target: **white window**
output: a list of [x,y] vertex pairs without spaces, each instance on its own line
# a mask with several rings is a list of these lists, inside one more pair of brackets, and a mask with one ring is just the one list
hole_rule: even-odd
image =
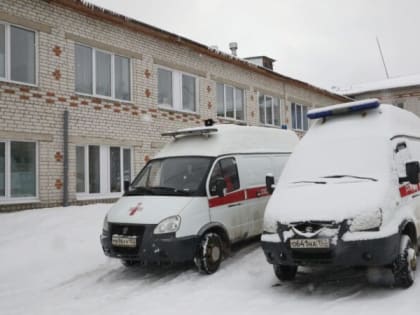
[[36,45],[36,32],[28,29],[0,22],[0,79],[10,81],[35,85],[36,83],[37,62]]
[[198,79],[193,75],[164,68],[158,68],[158,105],[170,107],[176,110],[195,112],[197,111],[198,97]]
[[37,142],[7,141],[0,140],[0,202],[34,200],[38,194],[38,185],[37,181],[38,175],[38,166]]
[[308,120],[307,116],[308,108],[307,106],[294,103],[291,104],[292,122],[292,128],[297,130],[301,130],[305,131],[308,130]]
[[281,126],[280,102],[279,98],[263,94],[259,94],[259,110],[260,122],[263,124],[270,125]]
[[124,148],[117,146],[84,145],[86,146],[76,146],[76,192],[82,196],[92,194],[106,196],[115,193],[119,195],[124,191],[124,182],[131,182],[132,176],[132,152],[130,148]]
[[75,85],[76,92],[90,95],[127,101],[131,101],[131,62],[129,58],[117,55],[79,44],[75,44]]
[[238,120],[245,120],[245,115],[244,92],[242,89],[231,86],[225,84],[217,83],[217,115],[221,117],[228,118],[232,118]]

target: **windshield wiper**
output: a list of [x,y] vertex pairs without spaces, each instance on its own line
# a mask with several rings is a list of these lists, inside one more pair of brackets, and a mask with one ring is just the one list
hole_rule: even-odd
[[191,192],[189,191],[184,190],[180,190],[176,188],[172,187],[156,186],[157,187],[152,187],[153,190],[157,190],[167,192],[165,193],[170,193],[178,195],[183,195],[187,196],[191,195]]
[[339,174],[341,175],[332,175],[321,177],[324,178],[341,178],[346,177],[358,179],[364,179],[374,181],[379,181],[375,178],[369,177],[358,176],[352,175],[343,175]]
[[301,181],[292,182],[293,184],[302,183],[306,183],[321,184],[327,184],[327,182],[323,181],[314,181],[305,180]]
[[156,194],[150,189],[142,186],[137,186],[139,187],[134,187],[133,189],[126,192],[126,195],[152,195]]

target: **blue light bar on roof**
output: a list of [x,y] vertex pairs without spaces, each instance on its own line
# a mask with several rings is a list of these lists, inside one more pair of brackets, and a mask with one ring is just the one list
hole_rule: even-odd
[[365,100],[359,101],[340,104],[335,105],[321,108],[317,109],[311,110],[306,114],[309,119],[314,119],[323,118],[331,116],[349,114],[355,112],[367,110],[377,108],[381,105],[378,99],[367,99]]

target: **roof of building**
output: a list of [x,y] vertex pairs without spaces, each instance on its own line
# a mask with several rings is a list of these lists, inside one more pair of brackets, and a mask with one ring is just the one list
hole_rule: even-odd
[[192,40],[156,27],[123,15],[101,7],[90,3],[84,0],[44,0],[44,1],[65,7],[92,18],[103,20],[136,32],[140,32],[159,39],[187,47],[205,55],[227,62],[237,65],[248,70],[256,72],[271,78],[276,79],[308,89],[321,94],[342,101],[347,99],[343,96],[302,81],[289,77],[257,65],[245,60]]
[[393,89],[410,87],[415,86],[420,86],[420,74],[413,75],[405,76],[391,78],[384,80],[377,81],[360,84],[356,84],[346,88],[340,88],[335,91],[341,94],[347,96],[355,95],[369,92],[380,91]]
[[[216,157],[222,155],[238,153],[290,153],[298,142],[298,136],[292,131],[275,128],[271,128],[251,126],[241,126],[230,124],[217,124],[210,127],[202,127],[179,130],[175,139],[165,146],[155,157],[160,158],[170,156],[205,156]],[[173,133],[166,133],[169,135],[175,134]],[[205,132],[207,128],[210,132]],[[185,134],[182,137],[181,133]]]

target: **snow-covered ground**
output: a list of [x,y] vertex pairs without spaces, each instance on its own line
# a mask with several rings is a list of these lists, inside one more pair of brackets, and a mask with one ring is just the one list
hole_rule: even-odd
[[208,276],[199,275],[192,266],[159,268],[155,267],[127,269],[116,260],[103,256],[99,241],[103,218],[110,205],[100,205],[47,209],[5,214],[0,214],[0,315],[23,314],[90,314],[304,314],[420,314],[420,278],[409,290],[392,289],[387,286],[368,285],[363,271],[345,270],[321,270],[299,273],[295,283],[281,283],[276,279],[257,242],[243,244],[234,250],[231,257],[222,263],[221,269],[215,274]]

